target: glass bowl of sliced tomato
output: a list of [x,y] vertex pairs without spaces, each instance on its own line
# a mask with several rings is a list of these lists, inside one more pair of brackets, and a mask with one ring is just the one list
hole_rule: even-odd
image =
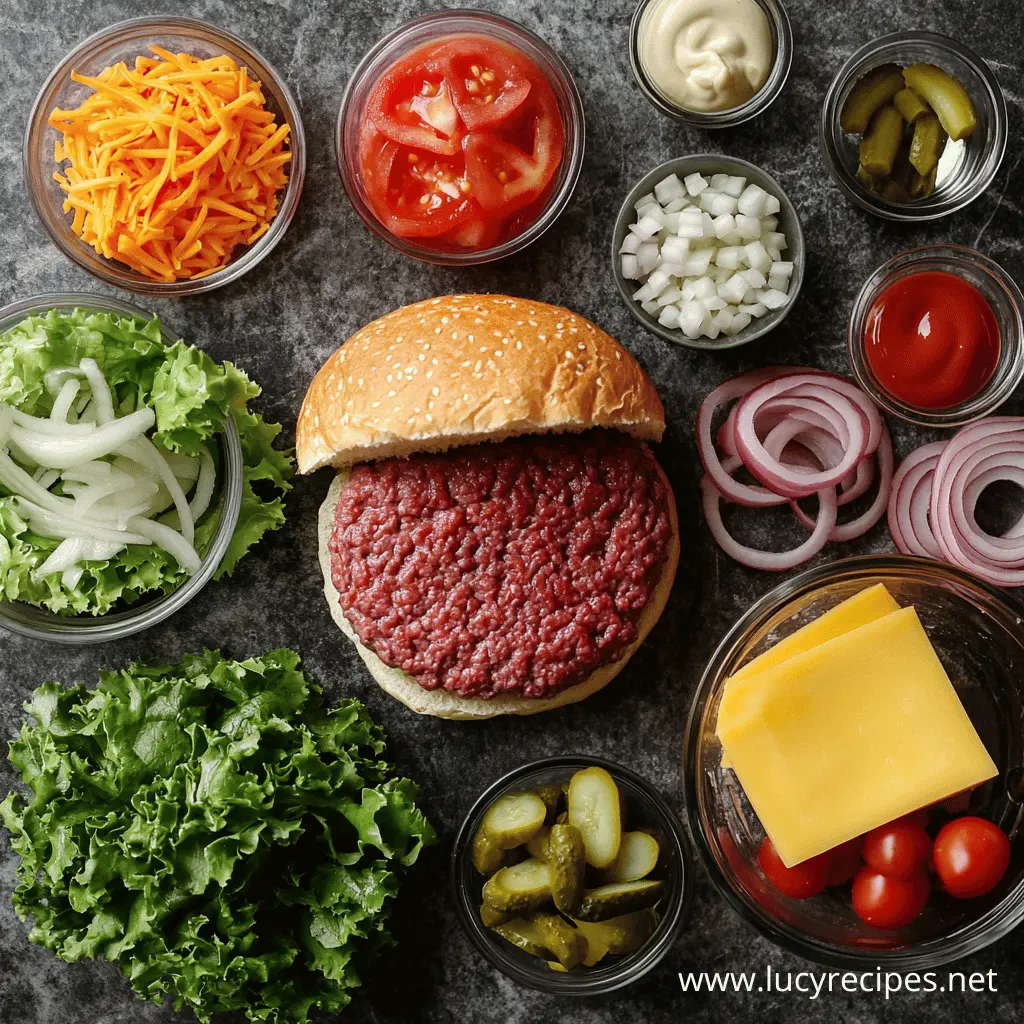
[[[1020,628],[1024,608],[1006,593],[951,565],[912,556],[879,554],[849,558],[807,570],[766,594],[735,624],[712,657],[696,690],[685,738],[686,803],[691,836],[711,880],[732,908],[752,927],[778,945],[818,964],[846,969],[925,972],[978,952],[1024,922],[1024,634]],[[727,680],[750,661],[853,596],[881,583],[900,607],[913,606],[963,708],[996,767],[997,775],[968,792],[957,793],[879,826],[820,855],[787,867],[776,853],[724,751],[716,731]],[[921,767],[941,772],[945,750],[935,747],[935,758]],[[893,666],[892,685],[900,686],[900,667]],[[820,736],[821,750],[836,741]]]
[[515,22],[486,12],[462,10],[432,13],[412,20],[378,42],[363,59],[348,84],[337,121],[336,146],[339,175],[357,213],[370,229],[407,256],[447,266],[486,263],[523,249],[547,230],[568,203],[582,167],[585,131],[582,102],[567,66],[548,44]]

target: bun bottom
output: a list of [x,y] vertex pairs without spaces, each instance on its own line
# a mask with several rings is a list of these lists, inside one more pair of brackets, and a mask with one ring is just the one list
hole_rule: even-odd
[[584,680],[549,698],[524,698],[498,697],[487,699],[457,696],[443,689],[427,690],[406,673],[387,665],[372,651],[363,645],[340,607],[340,596],[332,581],[329,542],[334,528],[337,503],[350,475],[348,468],[339,470],[320,509],[318,518],[319,556],[324,579],[324,591],[332,616],[342,631],[353,643],[374,679],[383,690],[417,713],[453,720],[481,720],[505,714],[526,715],[539,713],[583,700],[604,687],[616,677],[649,634],[666,606],[676,573],[680,551],[677,511],[671,487],[659,465],[668,498],[671,531],[666,560],[660,577],[638,622],[638,637],[616,661],[601,667]]

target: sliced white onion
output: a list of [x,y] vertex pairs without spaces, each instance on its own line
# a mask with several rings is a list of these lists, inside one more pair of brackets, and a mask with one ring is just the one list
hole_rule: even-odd
[[155,414],[152,409],[143,408],[127,416],[106,423],[88,432],[68,437],[35,433],[19,425],[12,426],[9,439],[34,463],[48,468],[63,469],[108,456],[155,425]]
[[153,543],[170,553],[176,560],[184,571],[192,576],[201,568],[201,561],[192,544],[184,539],[182,535],[168,526],[146,518],[136,517],[128,521],[129,529],[145,536]]
[[68,414],[81,387],[79,380],[73,378],[66,381],[62,386],[55,400],[51,411],[50,418],[54,423],[66,424]]
[[[64,539],[37,569],[32,572],[36,580],[55,572],[66,573],[70,570],[77,570],[78,574],[72,586],[76,586],[81,577],[81,571],[78,567],[79,563],[85,561],[108,561],[127,546],[118,542],[110,542],[80,537]],[[69,584],[64,580],[65,585]]]
[[96,422],[102,425],[109,423],[114,419],[113,397],[108,382],[95,360],[89,358],[81,359],[80,368],[89,382],[93,404],[96,410]]
[[147,437],[138,437],[120,448],[120,453],[148,468],[160,479],[171,495],[179,515],[181,526],[181,534],[186,543],[191,545],[194,538],[194,523],[186,496],[173,472],[159,451]]

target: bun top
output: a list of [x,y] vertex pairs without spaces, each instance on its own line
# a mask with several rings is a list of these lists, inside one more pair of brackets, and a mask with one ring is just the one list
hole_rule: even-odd
[[528,434],[581,431],[594,427],[617,428],[641,440],[660,440],[665,428],[664,409],[655,388],[633,356],[620,344],[585,318],[559,306],[500,295],[457,295],[431,299],[400,308],[362,328],[328,359],[311,383],[298,418],[296,448],[300,473],[309,473],[327,465],[340,466]]

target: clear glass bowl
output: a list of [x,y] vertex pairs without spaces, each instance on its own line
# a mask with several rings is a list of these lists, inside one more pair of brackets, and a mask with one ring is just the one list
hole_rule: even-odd
[[[937,244],[903,252],[884,263],[867,279],[853,305],[848,330],[848,349],[852,370],[859,384],[883,408],[902,419],[924,426],[953,428],[974,421],[992,413],[1012,395],[1024,377],[1024,294],[1007,272],[989,258],[971,249]],[[924,409],[908,405],[891,394],[876,377],[867,359],[867,319],[877,298],[893,282],[922,271],[941,271],[957,275],[976,287],[986,299],[994,312],[1000,334],[999,358],[991,378],[975,396],[958,405],[942,409]]]
[[756,0],[768,19],[773,45],[773,65],[765,84],[746,102],[729,110],[705,113],[683,109],[661,94],[644,69],[641,57],[639,41],[646,13],[653,0],[640,0],[631,20],[629,50],[630,62],[635,78],[647,100],[662,113],[682,123],[699,128],[713,129],[732,127],[743,123],[762,113],[777,97],[786,83],[791,67],[793,52],[793,35],[788,15],[781,0]]
[[[412,19],[376,43],[358,65],[345,90],[336,126],[336,162],[343,186],[357,214],[372,231],[402,253],[415,259],[446,266],[469,266],[490,262],[521,251],[548,230],[569,202],[581,172],[585,146],[585,124],[582,100],[567,65],[545,41],[514,21],[484,11],[454,10],[431,13]],[[392,234],[379,220],[367,198],[360,170],[357,136],[364,121],[368,97],[385,69],[406,53],[426,43],[459,34],[475,34],[493,37],[521,50],[537,64],[554,91],[565,128],[565,151],[547,202],[536,221],[517,236],[486,250],[442,252]]]
[[[634,982],[655,967],[668,952],[682,929],[692,889],[692,872],[681,822],[666,801],[649,783],[627,768],[600,758],[575,755],[538,760],[524,765],[497,780],[481,794],[462,823],[452,848],[451,877],[457,916],[474,946],[491,964],[515,982],[554,995],[582,996],[604,994]],[[551,969],[545,962],[517,948],[487,929],[480,920],[479,911],[483,881],[471,863],[471,844],[485,811],[502,795],[551,783],[566,783],[576,771],[597,765],[607,770],[615,780],[624,799],[630,827],[649,827],[657,830],[663,838],[661,856],[665,866],[666,892],[658,906],[660,919],[654,934],[640,950],[630,955],[607,958],[609,962],[562,973]]]
[[[23,148],[23,173],[30,200],[41,222],[59,249],[72,261],[104,283],[138,294],[170,298],[201,294],[231,283],[261,262],[279,243],[297,210],[305,174],[305,142],[300,112],[290,89],[258,52],[232,34],[198,20],[168,16],[136,18],[119,22],[89,37],[66,56],[46,80],[30,112]],[[153,43],[204,58],[227,53],[261,82],[269,109],[290,125],[289,146],[293,156],[288,166],[288,184],[279,196],[279,210],[268,231],[249,248],[236,250],[237,255],[227,266],[203,278],[166,283],[154,281],[116,261],[101,256],[71,231],[71,216],[62,210],[65,195],[52,176],[57,167],[52,156],[60,134],[48,125],[48,116],[55,107],[76,107],[92,90],[70,80],[72,70],[92,76],[120,60],[131,62]]]
[[[960,210],[982,194],[994,178],[1005,151],[1007,140],[1007,118],[1005,102],[998,81],[984,60],[963,44],[945,36],[925,31],[906,31],[883,36],[864,45],[845,62],[830,85],[823,104],[820,127],[820,142],[824,164],[844,195],[857,206],[880,217],[893,221],[910,222],[936,219]],[[838,123],[842,106],[857,82],[872,68],[891,62],[904,66],[917,62],[933,63],[957,78],[970,95],[979,123],[973,135],[961,143],[947,143],[933,195],[907,204],[890,202],[868,191],[856,179],[859,162],[859,137],[845,134]]]
[[[909,556],[876,555],[851,558],[804,572],[781,585],[753,605],[726,636],[706,668],[692,704],[685,742],[686,796],[691,833],[714,884],[743,919],[780,946],[822,965],[856,969],[878,964],[885,970],[927,970],[974,953],[1003,936],[1024,920],[1024,611],[999,591],[950,566]],[[992,894],[963,902],[934,892],[925,913],[904,930],[889,932],[869,928],[853,913],[848,889],[834,889],[810,900],[796,901],[779,894],[764,878],[757,865],[757,851],[764,833],[733,772],[721,766],[722,749],[714,733],[725,680],[745,663],[856,592],[882,582],[901,605],[913,604],[967,711],[1001,774],[972,794],[970,812],[992,819],[1011,836],[1012,860],[1006,874]]]
[[[181,609],[210,581],[225,555],[235,530],[240,510],[243,485],[243,457],[239,436],[230,418],[220,439],[221,478],[210,509],[220,504],[221,514],[219,523],[199,571],[170,594],[143,598],[134,605],[96,617],[86,615],[62,616],[24,602],[0,602],[0,628],[35,639],[76,646],[117,640],[151,628]],[[128,315],[148,320],[154,315],[134,305],[112,298],[86,293],[40,294],[0,308],[0,335],[31,315],[54,309],[69,310],[77,308]],[[164,324],[164,331],[169,340],[176,340],[178,335]]]
[[[781,323],[795,304],[801,288],[805,269],[805,242],[799,216],[795,207],[776,179],[756,165],[741,159],[720,154],[696,154],[673,159],[661,164],[646,175],[631,189],[618,213],[612,235],[611,259],[613,276],[618,291],[631,315],[645,327],[665,340],[688,348],[713,351],[739,347],[762,337]],[[732,336],[721,335],[715,340],[704,338],[690,339],[681,330],[667,328],[631,297],[640,286],[639,281],[627,281],[622,274],[620,248],[629,228],[636,220],[635,203],[640,197],[652,192],[657,182],[674,173],[681,178],[697,171],[706,177],[718,173],[743,176],[779,199],[778,230],[786,234],[788,247],[783,254],[786,260],[795,263],[788,292],[789,301],[779,309],[769,311]]]

